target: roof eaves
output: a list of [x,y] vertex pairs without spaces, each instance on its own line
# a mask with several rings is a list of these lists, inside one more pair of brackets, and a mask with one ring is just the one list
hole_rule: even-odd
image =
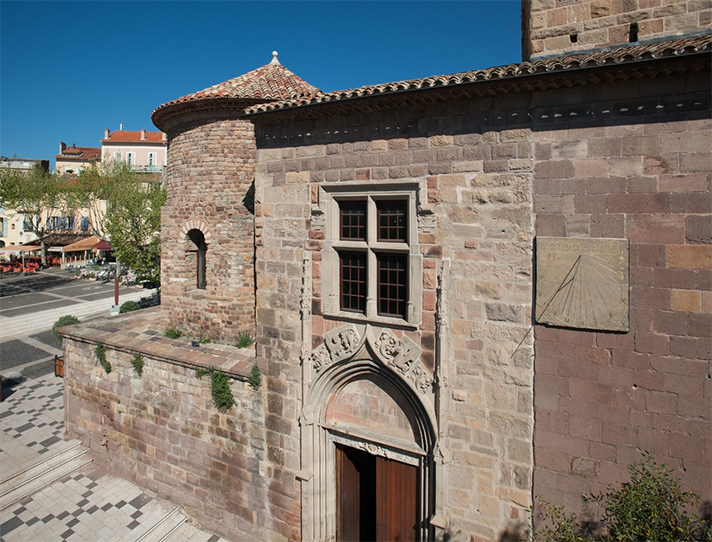
[[331,92],[307,98],[279,101],[248,107],[244,112],[250,117],[283,111],[302,109],[331,103],[342,102],[389,95],[394,96],[412,92],[451,86],[468,85],[478,83],[513,81],[543,74],[570,73],[593,68],[632,64],[660,59],[709,53],[712,49],[712,33],[708,32],[702,35],[675,40],[642,44],[602,51],[542,59],[479,70],[369,86]]

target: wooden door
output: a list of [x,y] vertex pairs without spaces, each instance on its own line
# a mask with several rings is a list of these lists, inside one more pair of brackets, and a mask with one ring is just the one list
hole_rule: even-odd
[[342,542],[365,541],[392,542],[410,542],[418,540],[418,468],[398,462],[371,455],[366,452],[343,446],[337,444],[337,541]]
[[376,474],[377,492],[376,499],[377,513],[376,537],[377,541],[410,542],[418,540],[418,500],[417,467],[379,457],[376,460]]

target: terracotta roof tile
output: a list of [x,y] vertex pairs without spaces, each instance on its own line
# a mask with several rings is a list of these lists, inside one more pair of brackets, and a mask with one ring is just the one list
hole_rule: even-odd
[[496,80],[512,79],[523,76],[552,72],[563,72],[576,69],[610,65],[696,53],[712,51],[712,34],[696,36],[611,49],[595,51],[576,55],[548,58],[479,70],[376,85],[294,98],[277,102],[254,105],[246,109],[247,114],[252,114],[296,108],[303,106],[334,102],[364,97],[388,94],[395,94],[400,92]]
[[158,107],[156,111],[178,104],[205,100],[222,99],[243,99],[253,103],[282,100],[305,99],[320,95],[321,91],[306,82],[279,63],[275,53],[273,53],[273,60],[268,64],[240,76],[169,102]]
[[142,131],[127,131],[121,130],[110,133],[109,138],[105,138],[100,141],[103,143],[128,143],[145,142],[154,143],[163,141],[163,132],[145,131],[145,140],[141,139]]
[[78,147],[73,145],[70,147],[66,147],[61,153],[56,155],[55,158],[61,160],[73,159],[86,160],[101,159],[101,148],[85,147]]

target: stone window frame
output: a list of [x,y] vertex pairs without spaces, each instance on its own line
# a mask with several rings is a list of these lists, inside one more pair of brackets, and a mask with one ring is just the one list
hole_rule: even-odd
[[199,290],[206,290],[206,267],[207,245],[205,240],[205,236],[201,230],[197,228],[194,228],[188,231],[187,236],[188,240],[194,247],[189,248],[187,252],[195,253],[196,288]]
[[[385,183],[368,183],[354,182],[326,183],[320,186],[319,211],[324,217],[325,238],[322,255],[322,310],[325,317],[336,319],[400,327],[417,328],[422,320],[422,290],[423,260],[418,241],[418,222],[421,203],[419,199],[424,190],[421,181],[404,181]],[[379,315],[377,304],[377,275],[375,251],[380,250],[387,252],[394,249],[394,243],[375,241],[375,226],[369,226],[372,238],[367,242],[369,255],[368,274],[368,289],[365,314],[341,310],[340,303],[340,262],[338,250],[357,246],[363,250],[362,241],[357,244],[340,239],[340,214],[339,201],[358,200],[368,200],[369,211],[375,213],[375,201],[381,199],[398,199],[407,201],[408,216],[407,233],[407,252],[400,248],[401,252],[408,254],[408,296],[406,318]],[[369,218],[370,223],[375,221]]]
[[[189,276],[193,275],[195,282],[186,290],[196,293],[207,291],[208,276],[207,253],[212,241],[212,234],[210,229],[206,223],[201,220],[191,219],[182,226],[180,235],[182,239],[184,252],[186,256],[184,273],[185,271],[185,275],[179,279],[182,282],[187,281]],[[195,230],[200,233],[202,237],[202,248],[195,243],[189,233]],[[203,283],[201,288],[201,267],[202,265],[202,275]]]

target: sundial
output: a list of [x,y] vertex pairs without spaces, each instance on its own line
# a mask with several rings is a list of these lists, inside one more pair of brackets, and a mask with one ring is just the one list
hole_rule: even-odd
[[538,237],[536,245],[536,294],[535,323],[557,326],[610,331],[629,331],[629,255],[627,239],[597,239]]

